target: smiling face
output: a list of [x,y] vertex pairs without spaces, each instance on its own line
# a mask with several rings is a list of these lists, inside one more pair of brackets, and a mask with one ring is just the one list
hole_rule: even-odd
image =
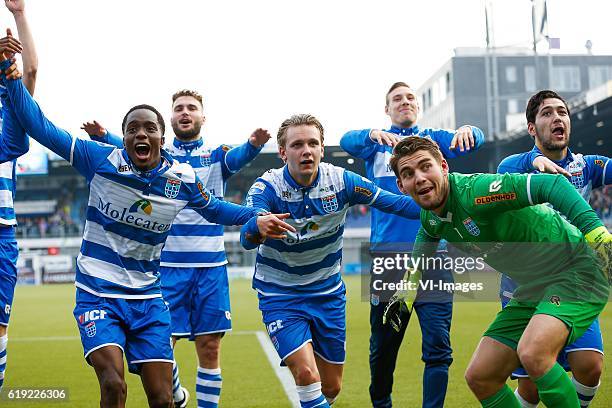
[[316,178],[321,159],[324,155],[324,149],[320,131],[315,125],[299,125],[287,127],[284,139],[284,145],[278,147],[281,158],[288,166],[289,172],[296,182],[303,186],[308,186],[312,184]]
[[186,95],[184,96],[180,96],[173,102],[173,106],[171,122],[172,127],[175,134],[178,139],[185,142],[189,141],[196,140],[200,137],[201,128],[205,120],[202,104],[195,97]]
[[569,141],[571,128],[570,116],[566,105],[562,100],[555,98],[546,98],[541,103],[536,113],[534,122],[528,122],[528,133],[535,138],[536,145],[545,155],[548,153],[560,153],[564,158]]
[[449,192],[448,172],[449,168],[445,159],[438,160],[428,150],[418,150],[412,154],[400,157],[397,163],[397,172],[398,176],[397,183],[399,190],[405,194],[409,194],[420,207],[426,210],[430,210],[440,215],[446,202]]
[[419,106],[416,94],[412,89],[406,86],[400,86],[387,93],[387,103],[385,107],[385,113],[390,116],[393,125],[404,128],[413,127],[416,123],[419,111]]
[[158,120],[157,114],[148,109],[143,108],[134,110],[128,114],[125,121],[124,134],[124,143],[125,149],[130,159],[137,169],[143,171],[147,171],[153,169],[160,163],[161,157],[161,147],[163,146],[164,140],[162,127]]

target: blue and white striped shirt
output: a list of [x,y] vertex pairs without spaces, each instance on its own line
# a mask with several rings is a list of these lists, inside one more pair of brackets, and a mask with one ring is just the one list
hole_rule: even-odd
[[192,208],[211,221],[226,225],[240,225],[256,215],[257,210],[220,201],[207,191],[190,166],[173,160],[169,154],[162,150],[162,160],[158,168],[145,174],[140,172],[133,167],[125,150],[101,143],[74,138],[65,131],[57,127],[47,119],[19,80],[4,80],[11,99],[6,108],[14,111],[19,122],[31,136],[74,166],[89,182],[90,190],[84,236],[77,262],[76,286],[97,296],[136,299],[160,297],[159,263],[161,251],[176,215],[186,207]]
[[[223,235],[224,231],[223,226],[206,220],[194,210],[187,208],[180,212],[174,222],[161,255],[161,266],[168,267],[211,267],[227,264]],[[189,164],[207,189],[217,198],[223,199],[227,180],[249,162],[254,159],[261,149],[253,147],[249,142],[231,149],[228,145],[221,145],[214,149],[204,145],[202,139],[190,142],[183,142],[175,138],[171,147],[165,148],[177,162]],[[120,147],[123,143],[121,138],[109,132],[103,137],[94,139]]]
[[[247,206],[259,208],[275,213],[291,213],[285,221],[297,229],[295,233],[288,232],[284,240],[267,240],[258,247],[253,285],[261,296],[287,295],[292,296],[310,296],[331,293],[342,287],[340,272],[342,257],[343,237],[346,214],[350,206],[358,204],[370,205],[382,211],[394,213],[407,218],[418,219],[421,210],[409,196],[395,195],[379,188],[372,182],[343,168],[326,163],[320,163],[316,181],[309,187],[299,186],[291,176],[287,167],[268,171],[253,184],[247,196]],[[248,238],[257,235],[256,221],[252,220],[241,229],[241,242],[245,248],[251,249],[257,246]]]

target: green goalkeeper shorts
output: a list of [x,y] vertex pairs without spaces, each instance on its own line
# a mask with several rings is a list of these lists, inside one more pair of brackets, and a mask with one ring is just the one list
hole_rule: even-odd
[[606,303],[565,302],[559,296],[552,295],[538,303],[528,302],[522,302],[512,299],[497,315],[495,319],[483,335],[490,337],[516,350],[519,341],[532,316],[538,314],[546,314],[557,318],[566,324],[570,332],[565,345],[571,344],[576,340],[581,337],[605,307]]

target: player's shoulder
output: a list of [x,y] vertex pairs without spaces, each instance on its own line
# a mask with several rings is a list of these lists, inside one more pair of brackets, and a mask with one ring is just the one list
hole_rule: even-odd
[[259,177],[256,182],[260,187],[268,185],[276,192],[286,190],[287,183],[283,176],[284,168],[285,167],[268,170]]
[[331,183],[335,185],[344,184],[344,177],[345,173],[354,174],[342,167],[331,164],[332,163],[321,162],[319,165],[319,169],[321,180],[322,181],[327,183]]

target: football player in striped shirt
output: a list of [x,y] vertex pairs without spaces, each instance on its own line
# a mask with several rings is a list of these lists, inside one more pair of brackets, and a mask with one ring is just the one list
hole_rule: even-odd
[[[258,209],[244,207],[218,200],[208,191],[189,165],[176,161],[162,149],[165,126],[161,114],[150,105],[137,105],[130,109],[123,119],[124,149],[96,142],[75,138],[49,121],[24,88],[15,64],[5,58],[0,64],[3,71],[2,81],[9,95],[5,104],[8,110],[12,110],[25,131],[42,144],[72,164],[88,181],[90,190],[83,241],[77,258],[75,318],[80,332],[86,360],[93,366],[100,384],[101,406],[124,406],[127,392],[124,376],[124,354],[130,371],[140,375],[150,406],[168,406],[173,404],[172,387],[172,367],[173,359],[169,310],[162,298],[159,275],[160,256],[172,224],[178,213],[188,206],[212,222],[227,225],[239,225],[263,212]],[[262,231],[286,231],[294,228],[270,214],[256,217],[256,223]]]
[[[28,139],[23,137],[17,137],[18,146],[9,146],[7,139],[3,137],[0,143],[0,390],[2,389],[7,362],[7,347],[8,337],[7,333],[17,276],[17,266],[18,246],[15,237],[16,218],[13,203],[15,193],[16,173],[16,158],[28,151]],[[29,92],[33,94],[35,86],[38,61],[34,43],[25,13],[25,0],[5,0],[5,5],[13,15],[21,43],[14,38],[8,29],[6,37],[0,39],[0,52],[5,52],[9,54],[21,53],[24,70],[23,82]],[[15,131],[22,132],[22,128],[17,125],[14,129],[4,128],[5,132]],[[12,113],[3,110],[3,117]]]
[[280,155],[286,166],[268,171],[253,184],[247,196],[247,205],[272,212],[279,211],[290,214],[286,222],[295,228],[295,232],[288,232],[282,240],[269,240],[257,230],[255,223],[250,222],[241,229],[241,242],[246,249],[258,248],[252,287],[258,292],[259,304],[268,333],[283,363],[289,367],[295,380],[300,401],[302,407],[327,407],[336,399],[341,387],[345,354],[346,327],[345,322],[345,287],[340,275],[345,219],[350,206],[362,204],[410,218],[417,218],[420,208],[408,197],[389,193],[368,180],[343,168],[320,162],[323,155],[323,126],[313,115],[302,114],[293,116],[282,123],[277,135]]
[[[196,375],[196,394],[199,407],[216,408],[220,398],[222,382],[220,363],[220,352],[221,340],[225,333],[231,330],[231,314],[228,277],[226,268],[227,260],[224,248],[223,226],[207,220],[191,209],[185,209],[179,213],[172,227],[161,256],[161,281],[163,297],[169,306],[171,315],[173,343],[183,337],[194,341],[199,364]],[[172,96],[172,115],[171,122],[175,137],[171,145],[165,148],[175,160],[190,165],[208,190],[219,199],[223,199],[227,180],[257,156],[270,137],[269,133],[262,129],[256,129],[245,143],[233,148],[223,144],[213,148],[205,144],[201,129],[205,121],[202,96],[193,90],[180,90]],[[104,129],[97,121],[84,123],[83,128],[95,140],[121,147],[123,140]],[[180,385],[178,365],[175,361],[173,368],[173,393],[177,407],[185,407],[189,395],[186,389]]]

